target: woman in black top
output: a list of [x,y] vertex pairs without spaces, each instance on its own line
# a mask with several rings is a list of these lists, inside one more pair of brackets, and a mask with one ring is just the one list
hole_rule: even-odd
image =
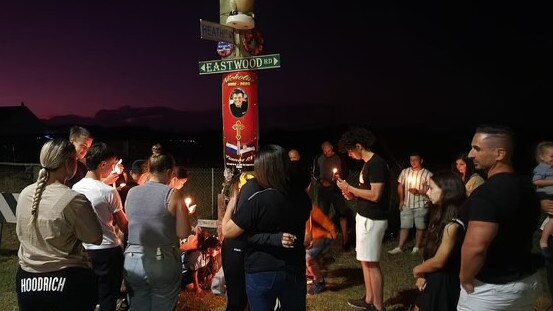
[[246,289],[251,310],[273,310],[276,298],[280,300],[283,310],[305,310],[306,303],[305,252],[303,245],[305,223],[308,219],[311,207],[310,199],[301,184],[293,181],[289,158],[285,149],[276,145],[269,145],[261,148],[256,158],[254,165],[255,180],[263,189],[246,198],[241,195],[240,201],[245,200],[242,206],[239,202],[239,207],[235,214],[226,213],[223,223],[223,230],[225,238],[235,238],[244,234],[249,235],[259,233],[272,233],[287,232],[291,234],[283,237],[283,247],[277,247],[269,245],[249,245],[245,257]]

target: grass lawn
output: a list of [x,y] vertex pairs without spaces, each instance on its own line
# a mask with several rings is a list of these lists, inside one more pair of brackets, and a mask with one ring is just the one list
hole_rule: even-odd
[[[355,259],[355,251],[342,253],[337,250],[333,250],[335,262],[326,264],[325,267],[328,290],[316,296],[308,296],[307,300],[308,310],[326,311],[353,310],[346,303],[347,299],[361,297],[364,292],[363,280],[360,265]],[[384,276],[384,297],[387,310],[393,311],[406,310],[416,295],[414,288],[414,281],[411,274],[412,268],[422,260],[421,255],[411,255],[409,251],[396,255],[390,255],[385,252],[394,247],[397,241],[385,241],[384,252],[381,262]],[[0,249],[0,309],[5,311],[18,310],[14,284],[15,272],[17,265],[17,250],[18,244],[15,234],[15,224],[4,224]],[[181,311],[188,310],[208,310],[223,311],[225,307],[225,296],[213,296],[210,292],[202,299],[197,298],[193,292],[182,292],[177,310]],[[551,301],[544,285],[543,291],[536,303],[535,311],[545,311]],[[545,285],[545,275],[542,268],[540,274]]]

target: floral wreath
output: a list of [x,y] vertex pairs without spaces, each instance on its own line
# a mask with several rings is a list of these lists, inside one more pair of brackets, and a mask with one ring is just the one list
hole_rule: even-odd
[[263,46],[264,40],[262,34],[258,31],[254,29],[250,29],[244,33],[242,41],[245,49],[250,55],[256,56],[260,54],[263,50]]

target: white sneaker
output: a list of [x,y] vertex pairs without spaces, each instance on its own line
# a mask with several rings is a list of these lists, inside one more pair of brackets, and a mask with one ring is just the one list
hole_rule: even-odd
[[419,248],[417,247],[413,247],[411,254],[418,254],[419,250]]
[[402,253],[402,252],[401,248],[397,247],[396,247],[393,249],[388,251],[388,253],[393,255],[395,254]]

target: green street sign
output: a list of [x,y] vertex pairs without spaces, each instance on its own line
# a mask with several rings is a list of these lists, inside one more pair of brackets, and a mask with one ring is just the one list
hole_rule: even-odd
[[255,70],[276,68],[280,68],[280,54],[271,54],[269,55],[257,56],[253,57],[237,58],[225,60],[221,60],[205,61],[199,62],[199,75],[223,73],[246,70]]

